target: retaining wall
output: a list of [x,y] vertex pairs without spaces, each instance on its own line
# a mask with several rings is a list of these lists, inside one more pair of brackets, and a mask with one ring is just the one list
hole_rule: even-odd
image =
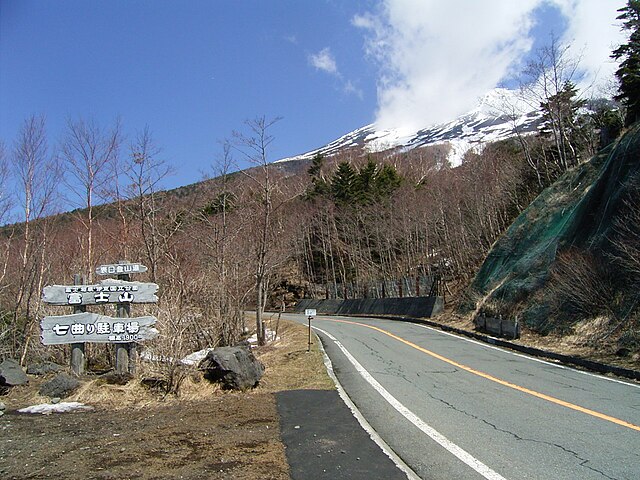
[[517,320],[509,320],[500,318],[488,317],[480,315],[475,318],[474,322],[478,330],[503,337],[513,339],[518,339],[520,336],[520,325]]
[[316,309],[318,314],[341,315],[357,315],[361,314],[384,315],[404,315],[414,317],[428,318],[443,311],[443,297],[405,297],[403,298],[368,299],[303,299],[298,302],[293,310],[297,313],[304,313],[305,309]]

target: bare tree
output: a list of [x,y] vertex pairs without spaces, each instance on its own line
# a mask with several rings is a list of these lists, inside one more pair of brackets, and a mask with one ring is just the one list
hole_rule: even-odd
[[13,205],[12,199],[9,190],[9,186],[8,182],[9,178],[9,166],[6,154],[5,144],[0,141],[0,225],[6,224],[9,219],[9,214]]
[[580,58],[570,56],[570,45],[562,45],[556,36],[552,34],[548,45],[538,49],[533,59],[527,63],[524,73],[524,79],[521,83],[522,98],[529,103],[531,107],[537,109],[542,108],[550,135],[556,148],[558,166],[562,172],[577,162],[578,154],[575,143],[571,137],[571,132],[575,125],[574,112],[570,107],[572,99],[573,87],[579,68]]
[[41,305],[39,293],[42,287],[45,270],[45,254],[48,244],[48,224],[43,218],[53,213],[57,192],[57,187],[60,176],[59,165],[55,156],[49,154],[47,143],[44,117],[32,116],[25,121],[18,134],[12,157],[12,167],[16,182],[16,192],[19,206],[22,212],[22,223],[19,228],[20,243],[18,257],[18,271],[15,281],[16,287],[14,295],[13,322],[13,345],[15,349],[23,345],[22,359],[26,354],[34,321]]
[[[158,264],[161,256],[162,238],[159,222],[159,206],[157,196],[162,180],[171,174],[172,170],[159,155],[161,150],[156,144],[148,127],[138,133],[130,146],[129,164],[125,167],[125,172],[129,185],[129,196],[132,200],[133,212],[140,229],[145,256],[149,265],[151,279],[155,282],[158,274]],[[169,227],[168,232],[175,233],[175,229]]]
[[[0,225],[6,225],[11,205],[11,197],[8,191],[8,178],[9,170],[5,153],[5,148],[4,143],[0,142]],[[8,267],[14,230],[6,230],[1,237],[2,245],[0,255],[0,293],[6,288],[5,279]],[[3,339],[11,333],[10,325],[0,321],[0,345],[6,346],[8,342]],[[5,352],[5,348],[0,348],[0,358],[4,357],[8,351]]]
[[287,200],[282,198],[282,190],[274,170],[274,166],[269,164],[269,158],[268,153],[274,139],[270,132],[272,128],[281,118],[276,118],[268,120],[263,116],[245,122],[249,133],[234,132],[236,150],[250,163],[256,168],[241,171],[250,181],[254,188],[253,193],[256,200],[250,218],[253,230],[255,274],[256,314],[256,324],[258,343],[263,346],[266,342],[266,335],[263,314],[267,297],[269,275],[273,270],[278,262],[272,256],[277,235],[277,224],[274,214]]
[[84,208],[84,212],[79,212],[79,217],[85,229],[85,237],[81,242],[84,255],[83,269],[88,276],[88,281],[91,281],[94,267],[94,248],[93,244],[94,230],[94,208],[97,202],[105,199],[104,192],[108,190],[107,183],[113,178],[109,166],[118,155],[121,141],[121,128],[118,120],[109,131],[105,131],[94,122],[81,120],[74,121],[68,120],[67,125],[67,134],[62,146],[62,155],[68,167],[69,175],[65,177],[65,182],[71,193],[78,197],[76,203]]
[[205,227],[201,232],[200,238],[207,260],[207,265],[212,271],[212,296],[209,301],[214,310],[213,315],[218,319],[220,326],[220,341],[224,344],[232,344],[238,340],[242,330],[243,320],[241,299],[242,295],[234,286],[230,264],[230,259],[233,249],[232,243],[236,241],[245,227],[236,214],[238,201],[238,196],[235,190],[240,187],[232,179],[230,173],[235,164],[232,154],[232,145],[226,140],[222,145],[222,151],[213,166],[215,178],[212,182],[213,188],[213,197],[205,204],[200,213],[200,220]]

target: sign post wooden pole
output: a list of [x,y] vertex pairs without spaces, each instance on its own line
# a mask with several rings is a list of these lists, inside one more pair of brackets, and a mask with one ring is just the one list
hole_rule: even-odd
[[[131,303],[157,303],[158,284],[152,283],[130,282],[130,274],[147,272],[146,266],[121,260],[118,264],[102,265],[96,269],[96,274],[106,276],[117,275],[117,279],[106,279],[91,285],[85,285],[80,275],[74,275],[74,285],[53,285],[45,286],[42,293],[42,301],[48,305],[73,306],[73,314],[58,316],[45,316],[41,321],[41,342],[45,345],[71,344],[71,369],[77,375],[84,373],[86,360],[85,353],[85,343],[115,343],[116,369],[117,373],[135,373],[136,363],[136,346],[138,342],[154,338],[159,333],[154,327],[157,318],[149,316],[131,318]],[[105,305],[117,303],[117,318],[86,312],[86,305]]]
[[[135,343],[129,343],[127,344],[116,344],[116,371],[119,373],[135,373],[135,359],[133,358],[135,355]],[[117,307],[117,316],[120,318],[130,318],[130,303],[119,303]],[[130,275],[127,273],[122,273],[117,275],[117,280],[130,281]],[[123,265],[129,263],[121,260],[119,264]]]
[[[85,343],[73,343],[71,346],[71,368],[73,373],[78,376],[83,374],[85,370],[86,359],[85,354]],[[75,305],[73,308],[73,314],[86,312],[86,306],[82,305]],[[74,285],[81,285],[85,282],[83,282],[80,274],[75,274],[73,278]]]

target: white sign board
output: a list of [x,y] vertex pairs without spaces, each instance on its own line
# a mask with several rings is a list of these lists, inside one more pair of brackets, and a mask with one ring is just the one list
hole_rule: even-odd
[[115,318],[98,314],[84,312],[80,313],[60,316],[45,316],[41,322],[41,340],[44,345],[50,345],[93,342],[102,343],[123,343],[138,342],[154,338],[159,333],[153,326],[157,320],[154,316],[127,318]]
[[147,267],[141,264],[137,263],[125,263],[121,264],[112,264],[102,265],[96,268],[96,275],[115,275],[130,274],[143,273],[147,271]]
[[106,279],[97,284],[91,285],[59,285],[45,286],[42,298],[45,303],[62,306],[93,305],[116,303],[155,303],[159,300],[156,295],[159,285],[152,283],[128,282],[120,280]]
[[305,316],[310,317],[315,317],[316,315],[316,309],[305,309]]

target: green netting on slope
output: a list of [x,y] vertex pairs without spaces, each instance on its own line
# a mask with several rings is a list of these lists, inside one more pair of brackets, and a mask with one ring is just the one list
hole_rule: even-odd
[[509,305],[521,302],[525,304],[525,314],[529,314],[528,323],[539,323],[540,319],[534,317],[546,314],[544,310],[532,304],[532,295],[543,286],[559,250],[569,246],[594,250],[607,248],[607,235],[620,208],[630,179],[637,175],[640,168],[640,127],[635,127],[614,145],[607,148],[587,162],[569,171],[551,186],[543,191],[496,242],[472,283],[470,294]]

